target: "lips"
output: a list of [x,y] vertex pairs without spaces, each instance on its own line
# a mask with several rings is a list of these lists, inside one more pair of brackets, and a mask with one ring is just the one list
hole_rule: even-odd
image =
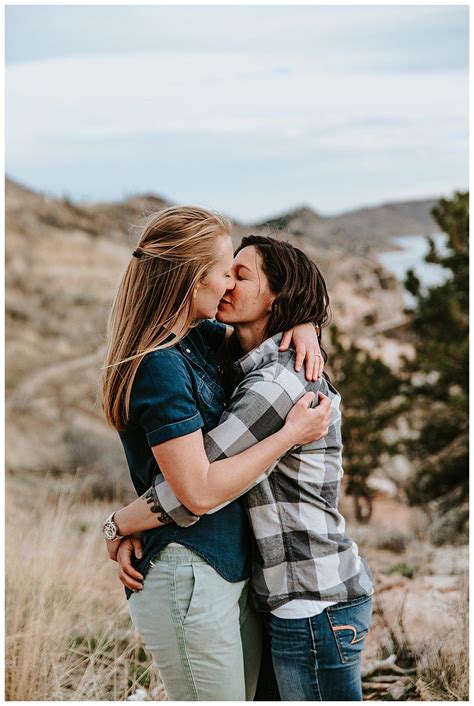
[[219,307],[220,306],[224,304],[226,304],[230,305],[230,302],[229,302],[225,300],[221,299],[219,303]]

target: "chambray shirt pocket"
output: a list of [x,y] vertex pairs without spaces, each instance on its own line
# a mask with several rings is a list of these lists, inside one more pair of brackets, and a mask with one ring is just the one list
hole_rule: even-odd
[[201,379],[199,379],[197,391],[200,399],[203,405],[207,408],[211,407],[214,399],[215,399],[215,393],[209,385],[205,380],[203,376]]
[[197,351],[190,346],[180,344],[179,348],[188,366],[193,383],[195,394],[196,404],[202,418],[205,430],[217,426],[225,404],[223,387],[220,383],[217,365],[209,348],[209,356],[206,361],[199,355]]

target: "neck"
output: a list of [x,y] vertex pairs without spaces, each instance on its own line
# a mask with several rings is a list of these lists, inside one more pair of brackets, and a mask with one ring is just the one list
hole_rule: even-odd
[[254,322],[250,324],[236,324],[233,326],[243,351],[246,353],[250,351],[261,344],[265,339],[264,328],[265,330],[266,321]]
[[169,332],[174,334],[175,336],[179,336],[183,331],[185,327],[186,320],[187,316],[182,312],[172,327],[165,327]]

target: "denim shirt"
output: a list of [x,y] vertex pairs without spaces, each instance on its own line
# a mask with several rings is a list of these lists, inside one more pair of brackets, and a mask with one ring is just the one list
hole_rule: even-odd
[[[186,435],[201,428],[204,434],[217,425],[225,405],[225,394],[219,379],[218,369],[214,354],[223,342],[225,327],[217,322],[203,321],[175,346],[147,354],[140,364],[132,388],[129,421],[124,431],[119,432],[136,492],[140,496],[152,485],[153,477],[160,471],[151,448],[170,439]],[[245,511],[238,499],[214,514],[204,515],[198,523],[187,529],[174,524],[142,532],[143,555],[141,560],[134,560],[132,565],[145,576],[152,561],[169,542],[176,542],[190,548],[200,555],[229,582],[237,582],[249,577],[249,563],[250,531]],[[132,592],[126,589],[127,598]]]

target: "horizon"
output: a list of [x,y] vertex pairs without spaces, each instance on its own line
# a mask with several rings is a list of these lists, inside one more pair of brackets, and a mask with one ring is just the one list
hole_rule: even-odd
[[[237,224],[242,226],[260,224],[264,224],[266,220],[273,220],[294,212],[299,212],[306,209],[323,219],[329,219],[364,210],[378,209],[387,206],[395,206],[407,203],[418,203],[428,201],[437,201],[442,198],[451,198],[454,192],[449,194],[433,195],[410,199],[391,199],[381,202],[360,204],[353,208],[346,209],[332,213],[325,213],[306,203],[297,204],[284,211],[268,214],[263,218],[259,218],[252,221],[246,221],[232,216],[216,205],[213,210],[221,212]],[[47,190],[36,189],[5,174],[5,179],[24,189],[51,199],[69,201],[75,205],[94,206],[118,204],[132,199],[149,198],[157,198],[165,201],[172,205],[184,205],[184,203],[169,199],[162,194],[148,191],[132,193],[118,199],[104,200],[79,200],[72,197],[67,194],[57,195]],[[203,204],[189,202],[185,205],[203,206]]]
[[305,206],[325,217],[386,203],[437,198],[468,189],[468,7],[464,6],[6,6],[6,172],[15,180],[35,190],[81,202],[113,202],[150,192],[172,202],[197,203],[222,210],[239,222],[255,222]]

